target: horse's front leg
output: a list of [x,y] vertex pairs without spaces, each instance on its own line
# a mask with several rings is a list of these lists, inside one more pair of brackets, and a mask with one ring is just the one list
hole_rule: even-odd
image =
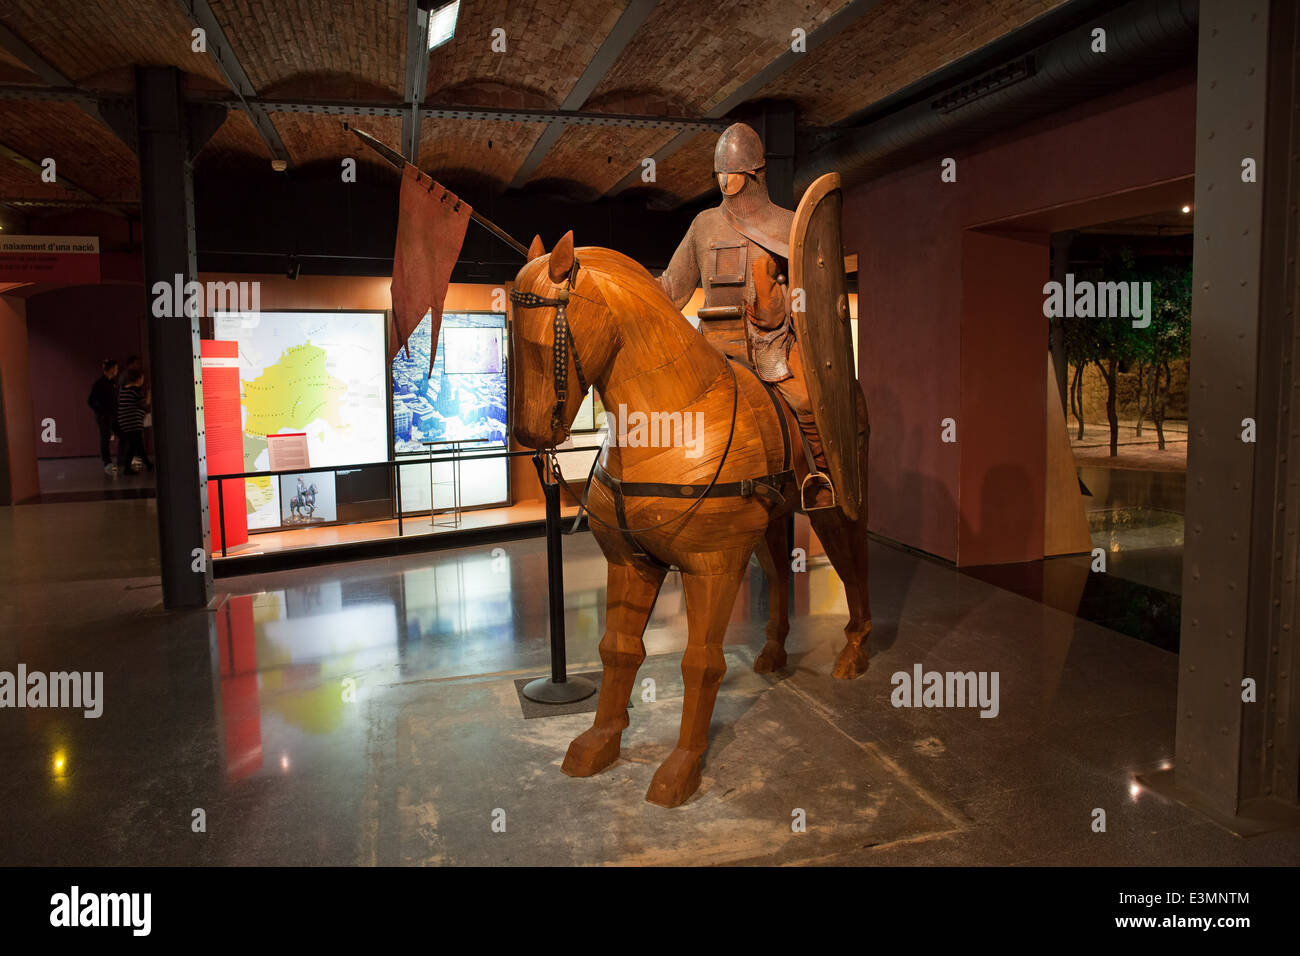
[[[700,784],[702,757],[707,747],[709,726],[721,680],[725,672],[723,639],[745,568],[743,564],[731,570],[711,573],[682,572],[689,633],[688,644],[681,665],[685,687],[680,733],[677,747],[655,773],[646,800],[665,807],[677,807],[694,793]],[[743,553],[746,563],[749,551]]]
[[563,772],[572,776],[589,776],[606,768],[619,757],[622,731],[629,725],[627,709],[636,674],[645,656],[643,634],[665,575],[664,569],[650,563],[633,559],[632,563],[623,564],[609,563],[608,570],[606,629],[599,646],[603,667],[603,673],[594,725],[572,741],[562,765]]

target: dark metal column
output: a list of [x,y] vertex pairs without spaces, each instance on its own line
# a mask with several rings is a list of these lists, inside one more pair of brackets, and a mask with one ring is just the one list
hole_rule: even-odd
[[794,210],[798,199],[794,194],[794,178],[796,135],[796,109],[793,103],[785,101],[767,101],[763,103],[758,131],[764,144],[768,193],[775,204]]
[[[1295,814],[1300,766],[1297,744],[1300,704],[1295,685],[1297,605],[1299,474],[1289,467],[1300,448],[1290,407],[1300,390],[1293,363],[1297,294],[1295,255],[1300,235],[1297,132],[1296,12],[1292,3],[1261,0],[1203,0],[1200,9],[1197,108],[1195,238],[1185,552],[1174,793],[1243,833],[1266,828]],[[1254,160],[1259,181],[1243,182],[1244,160]],[[1256,422],[1256,442],[1243,441],[1244,419]],[[1242,701],[1245,681],[1256,683],[1256,702]]]
[[[174,68],[136,67],[136,111],[141,194],[143,251],[149,336],[149,364],[157,477],[157,500],[163,604],[168,608],[202,607],[212,596],[208,504],[204,455],[204,416],[200,400],[199,317],[180,315],[154,316],[152,291],[156,283],[185,283],[197,278],[192,187],[190,116],[183,99],[180,72]],[[196,548],[202,551],[202,569],[195,572]]]

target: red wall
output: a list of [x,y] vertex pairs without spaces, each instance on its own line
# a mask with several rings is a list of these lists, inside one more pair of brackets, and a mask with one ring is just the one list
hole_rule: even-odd
[[0,505],[21,503],[38,497],[40,492],[35,450],[30,424],[32,416],[27,355],[28,347],[24,300],[0,295],[0,384],[4,421],[0,432],[4,437],[5,447],[0,448],[0,466],[6,469],[6,481],[0,481]]
[[[99,456],[98,430],[86,400],[104,359],[111,357],[124,364],[131,353],[147,357],[146,297],[142,286],[130,284],[67,287],[35,295],[27,300],[27,328],[31,386],[32,421],[38,458]],[[54,417],[61,444],[47,444],[40,441],[40,421]]]
[[[845,191],[845,249],[859,255],[859,368],[872,416],[869,527],[885,536],[964,565],[1029,560],[1043,557],[1046,324],[1041,312],[1043,283],[1049,279],[1048,242],[1055,208],[1136,190],[1129,210],[1122,195],[1110,207],[1114,218],[1145,212],[1142,188],[1191,175],[1194,163],[1195,79],[1193,71],[1181,71],[982,141],[956,153],[957,183],[940,181],[940,155]],[[941,419],[957,419],[957,443],[940,441]]]

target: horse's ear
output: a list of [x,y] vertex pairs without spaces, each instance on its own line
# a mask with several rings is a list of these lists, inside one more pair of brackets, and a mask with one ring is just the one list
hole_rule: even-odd
[[570,229],[559,241],[554,248],[549,259],[548,271],[552,282],[558,283],[565,279],[572,269],[574,258],[574,240],[572,231]]
[[531,261],[545,254],[546,250],[540,235],[535,235],[531,242],[527,252],[527,261]]

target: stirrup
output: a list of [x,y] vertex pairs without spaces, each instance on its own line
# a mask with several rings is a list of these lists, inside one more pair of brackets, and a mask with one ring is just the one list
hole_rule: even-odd
[[[814,471],[810,471],[801,482],[800,489],[800,498],[801,510],[806,513],[815,510],[825,510],[837,507],[837,498],[835,489],[832,481],[826,473]],[[831,499],[830,504],[813,507],[808,506],[807,492],[810,481],[824,483],[825,487],[829,488],[831,493]],[[814,495],[818,485],[814,484]]]

